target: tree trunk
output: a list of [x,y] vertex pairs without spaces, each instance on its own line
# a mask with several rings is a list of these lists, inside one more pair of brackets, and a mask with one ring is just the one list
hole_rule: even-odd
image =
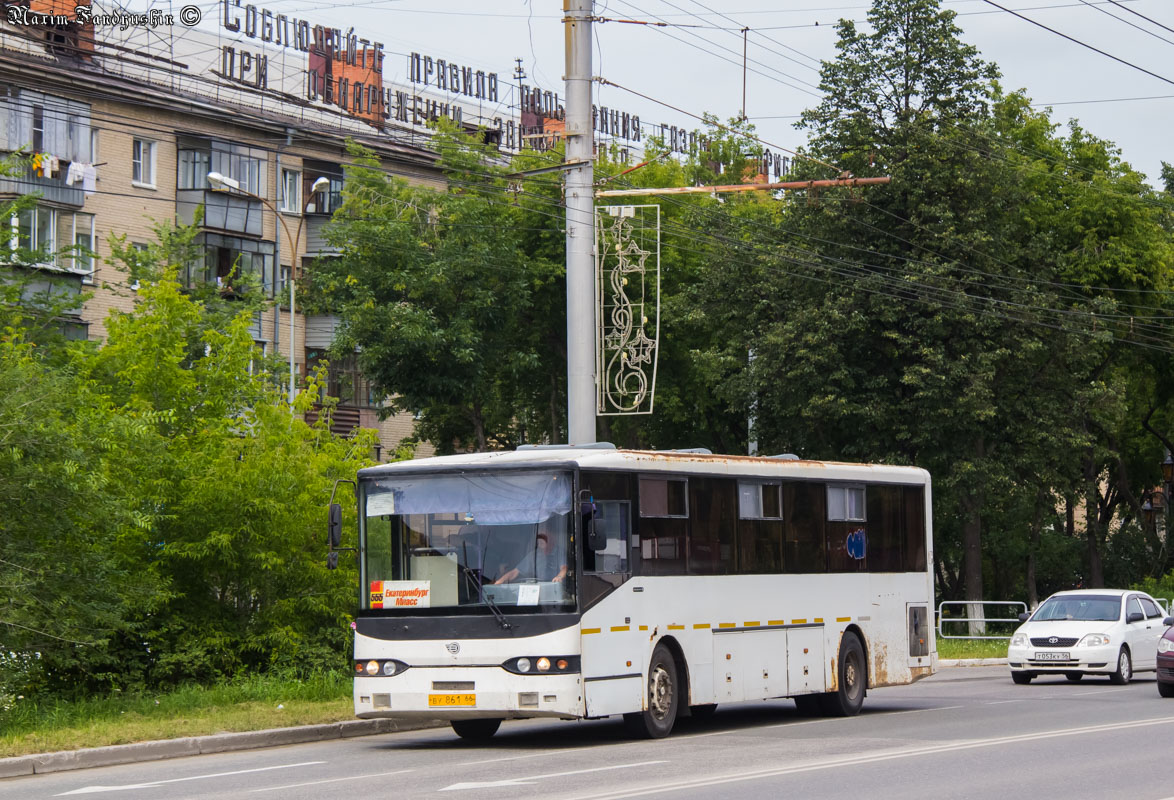
[[1029,610],[1034,610],[1038,604],[1038,590],[1036,584],[1036,560],[1041,532],[1042,513],[1043,509],[1042,504],[1043,498],[1037,498],[1034,511],[1034,516],[1030,532],[1030,537],[1026,577],[1027,602]]
[[479,402],[473,405],[471,416],[477,445],[478,452],[486,452],[488,449],[488,445],[484,422],[484,418],[481,406]]
[[1089,572],[1087,586],[1091,588],[1100,588],[1104,587],[1103,562],[1100,548],[1099,521],[1097,511],[1097,493],[1095,487],[1090,486],[1086,494],[1085,508],[1086,522],[1086,538],[1088,549]]
[[980,495],[972,493],[963,497],[961,503],[964,515],[962,528],[964,588],[965,598],[968,602],[969,636],[985,635],[985,623],[981,621],[985,616],[983,609],[983,568],[981,542],[981,513],[982,504]]

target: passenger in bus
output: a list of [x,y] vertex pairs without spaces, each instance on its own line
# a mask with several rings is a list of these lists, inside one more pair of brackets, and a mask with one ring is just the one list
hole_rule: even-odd
[[558,583],[562,582],[567,572],[566,559],[559,554],[553,544],[549,533],[539,530],[536,536],[535,547],[533,551],[527,553],[517,565],[500,576],[494,583],[499,584],[532,580]]

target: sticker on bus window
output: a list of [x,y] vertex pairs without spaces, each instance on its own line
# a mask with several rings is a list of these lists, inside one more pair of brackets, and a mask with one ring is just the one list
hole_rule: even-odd
[[533,606],[538,605],[540,596],[540,586],[537,584],[519,584],[516,606]]
[[430,607],[430,596],[431,592],[430,581],[383,581],[382,608],[397,608],[406,607],[425,608]]

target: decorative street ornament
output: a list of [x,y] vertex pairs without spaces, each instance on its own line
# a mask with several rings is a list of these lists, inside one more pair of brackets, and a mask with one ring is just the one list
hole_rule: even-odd
[[600,207],[596,209],[597,316],[599,327],[597,346],[597,415],[651,414],[653,410],[659,336],[659,266],[660,208],[656,205]]

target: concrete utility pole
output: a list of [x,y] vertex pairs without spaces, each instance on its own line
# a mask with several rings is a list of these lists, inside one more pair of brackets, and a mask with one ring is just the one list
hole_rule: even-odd
[[593,0],[563,0],[564,12],[566,64],[565,75],[566,116],[565,122],[566,162],[583,164],[567,171],[565,181],[566,225],[568,402],[568,444],[591,444],[596,439],[595,414],[595,310],[594,251],[595,242],[594,219],[592,95],[592,30]]

